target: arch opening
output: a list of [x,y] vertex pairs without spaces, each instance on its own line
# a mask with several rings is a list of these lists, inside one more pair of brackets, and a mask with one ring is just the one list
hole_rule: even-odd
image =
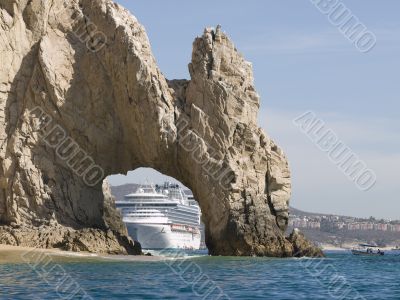
[[134,241],[138,241],[144,251],[153,250],[158,251],[171,250],[199,251],[206,254],[207,248],[205,242],[205,226],[201,220],[202,216],[200,205],[190,189],[173,177],[163,174],[152,168],[138,168],[124,175],[120,174],[109,176],[105,179],[108,183],[115,202],[115,206],[127,229],[127,233]]

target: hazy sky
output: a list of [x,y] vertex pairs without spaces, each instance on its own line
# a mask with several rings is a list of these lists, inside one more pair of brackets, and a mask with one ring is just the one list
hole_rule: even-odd
[[[342,1],[377,38],[377,45],[370,53],[360,53],[353,44],[348,41],[310,1],[268,0],[238,1],[229,0],[177,1],[123,1],[118,2],[130,10],[145,27],[149,36],[154,54],[163,73],[170,79],[189,77],[187,68],[195,36],[202,34],[204,27],[221,24],[245,58],[253,63],[257,90],[261,97],[260,124],[267,132],[285,151],[290,161],[293,185],[292,206],[309,211],[362,216],[373,216],[400,219],[400,184],[399,180],[400,160],[400,25],[400,0],[379,0]],[[367,192],[359,191],[356,186],[292,123],[293,118],[311,109],[377,174],[377,184]],[[156,181],[163,180],[162,176],[148,170],[139,170],[126,177],[114,176],[109,179],[115,185],[129,182],[140,182],[145,178]]]

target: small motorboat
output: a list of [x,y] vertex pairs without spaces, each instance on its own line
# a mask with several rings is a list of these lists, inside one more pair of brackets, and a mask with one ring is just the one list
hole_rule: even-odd
[[384,252],[379,249],[376,248],[379,248],[375,245],[365,244],[359,244],[359,247],[355,249],[352,249],[351,251],[353,255],[362,256],[383,256],[384,254]]

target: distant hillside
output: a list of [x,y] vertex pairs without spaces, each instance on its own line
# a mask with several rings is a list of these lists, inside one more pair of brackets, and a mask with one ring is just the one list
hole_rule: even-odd
[[293,215],[302,216],[313,217],[325,215],[326,216],[333,216],[333,214],[329,214],[315,213],[307,212],[291,207],[290,206],[289,211],[290,215],[293,216]]
[[331,214],[313,213],[305,212],[294,208],[290,208],[290,216],[288,232],[295,228],[299,228],[309,239],[321,244],[329,244],[341,247],[348,247],[353,244],[366,243],[376,244],[380,246],[392,246],[400,244],[400,221],[377,219],[371,217],[367,219],[348,216],[344,216]]
[[120,201],[123,200],[124,196],[131,193],[135,192],[139,186],[139,184],[123,184],[125,185],[115,186],[111,186],[111,191],[113,196],[115,197],[116,201]]

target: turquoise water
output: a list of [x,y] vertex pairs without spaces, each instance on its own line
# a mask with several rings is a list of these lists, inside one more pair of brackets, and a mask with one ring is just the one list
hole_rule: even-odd
[[356,257],[344,252],[338,253],[330,252],[325,259],[280,259],[258,258],[214,257],[202,255],[186,258],[155,262],[102,261],[95,259],[78,259],[52,258],[50,262],[34,263],[0,264],[0,299],[400,299],[400,256],[391,254],[381,257]]

